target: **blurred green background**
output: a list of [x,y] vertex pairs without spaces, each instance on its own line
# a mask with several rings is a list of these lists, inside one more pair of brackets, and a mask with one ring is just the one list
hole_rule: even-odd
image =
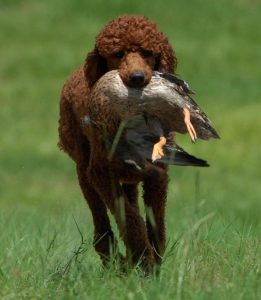
[[58,137],[59,99],[60,91],[68,76],[83,63],[88,52],[93,49],[95,38],[103,26],[110,20],[124,13],[135,13],[147,16],[154,21],[169,39],[175,50],[178,58],[178,74],[187,81],[196,93],[194,99],[211,120],[221,139],[207,142],[198,140],[196,145],[191,144],[189,137],[178,135],[177,142],[189,152],[207,160],[212,167],[205,169],[171,167],[171,178],[167,211],[167,231],[169,236],[175,236],[176,230],[180,228],[184,219],[193,215],[195,208],[199,208],[202,217],[214,211],[224,220],[235,223],[240,227],[252,228],[251,234],[260,240],[261,188],[261,156],[260,152],[261,140],[261,104],[260,100],[261,82],[261,3],[257,0],[221,0],[217,1],[169,0],[160,1],[80,0],[0,0],[0,177],[0,214],[4,231],[9,231],[8,235],[12,237],[12,231],[6,224],[11,220],[15,229],[25,223],[27,228],[40,228],[52,219],[58,227],[63,228],[65,223],[64,218],[69,218],[71,226],[75,227],[72,215],[74,215],[82,228],[88,227],[88,235],[92,235],[92,223],[89,211],[78,186],[74,163],[57,148]]

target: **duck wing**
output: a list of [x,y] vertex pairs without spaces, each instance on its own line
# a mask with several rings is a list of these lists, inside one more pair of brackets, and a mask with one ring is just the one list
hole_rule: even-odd
[[158,75],[161,77],[166,79],[171,82],[176,84],[181,87],[182,90],[187,94],[195,94],[195,92],[194,91],[190,89],[189,84],[187,82],[172,74],[166,73],[162,73],[158,72]]
[[[141,155],[147,159],[151,159],[153,147],[159,140],[159,136],[163,133],[167,138],[167,143],[163,147],[164,155],[161,159],[157,159],[157,162],[162,162],[168,164],[183,166],[192,166],[207,167],[210,165],[204,160],[196,157],[188,153],[174,142],[170,131],[162,129],[159,123],[155,119],[151,120],[147,120],[142,116],[137,116],[126,121],[125,128],[127,129],[126,136],[127,140],[138,150]],[[153,129],[150,123],[154,124]]]

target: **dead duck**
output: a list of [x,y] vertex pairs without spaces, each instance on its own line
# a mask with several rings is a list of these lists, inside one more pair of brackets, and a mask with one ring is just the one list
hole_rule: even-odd
[[117,71],[113,70],[105,74],[96,84],[90,96],[88,107],[89,115],[88,119],[92,125],[102,129],[106,125],[108,136],[115,137],[120,124],[124,124],[123,129],[127,139],[145,158],[172,164],[209,166],[206,161],[195,158],[176,145],[175,136],[175,131],[183,134],[189,133],[192,141],[195,142],[197,138],[205,140],[212,138],[219,139],[219,136],[212,126],[210,121],[206,115],[189,95],[194,93],[186,82],[175,76],[170,74],[161,73],[155,71],[148,85],[140,88],[132,88],[125,85],[122,81]]

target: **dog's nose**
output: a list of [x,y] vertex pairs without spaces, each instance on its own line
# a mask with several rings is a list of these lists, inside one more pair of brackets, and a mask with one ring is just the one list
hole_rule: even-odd
[[132,73],[129,77],[130,82],[134,85],[140,86],[138,85],[140,85],[144,82],[145,78],[145,75],[141,72],[136,72]]

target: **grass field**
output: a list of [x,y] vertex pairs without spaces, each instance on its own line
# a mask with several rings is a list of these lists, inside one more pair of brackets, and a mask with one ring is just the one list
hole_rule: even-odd
[[[261,156],[260,152],[261,104],[260,100],[261,84],[261,3],[255,0],[206,1],[178,0],[152,1],[58,0],[1,0],[0,5],[0,133],[0,229],[0,299],[220,299],[261,299]],[[197,141],[196,145],[191,144],[188,136],[178,136],[178,143],[191,153],[208,160],[212,168],[203,169],[171,167],[171,183],[169,189],[167,209],[167,225],[168,245],[160,277],[143,279],[134,269],[128,276],[121,276],[113,269],[105,272],[92,246],[93,227],[90,213],[79,189],[73,162],[57,148],[58,106],[61,88],[69,74],[82,64],[88,52],[92,50],[95,36],[109,20],[123,13],[136,13],[145,15],[154,20],[169,39],[177,54],[179,62],[177,73],[190,83],[191,88],[197,92],[194,98],[212,121],[215,128],[221,136],[221,140]]]

